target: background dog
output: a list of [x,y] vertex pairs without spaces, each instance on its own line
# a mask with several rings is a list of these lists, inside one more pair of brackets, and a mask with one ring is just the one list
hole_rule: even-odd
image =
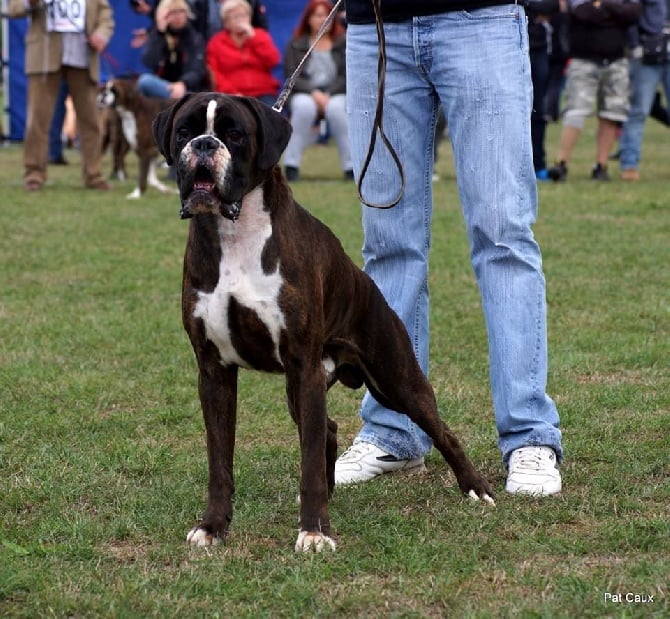
[[[138,199],[147,190],[147,185],[151,185],[163,193],[176,193],[176,191],[163,183],[157,178],[156,169],[159,160],[159,152],[153,139],[151,128],[153,120],[159,112],[166,109],[172,105],[175,101],[145,97],[138,92],[135,80],[119,78],[115,78],[107,82],[98,96],[99,104],[103,107],[113,108],[119,116],[123,136],[130,148],[135,151],[139,159],[138,187],[125,197],[132,199]],[[117,168],[117,162],[115,157],[115,171]],[[125,176],[125,166],[121,166]],[[124,147],[120,146],[119,155]]]
[[102,139],[102,144],[101,149],[104,154],[108,149],[111,151],[113,165],[110,178],[124,181],[128,179],[125,164],[125,157],[130,150],[130,146],[123,133],[122,123],[121,118],[117,110],[113,107],[102,105],[100,108],[100,119]]
[[327,505],[334,486],[334,467],[337,454],[336,423],[326,416],[326,391],[338,380],[351,389],[366,385],[379,402],[408,416],[427,432],[454,472],[463,493],[493,503],[491,486],[474,468],[457,439],[438,414],[434,393],[417,363],[407,331],[372,280],[351,261],[332,232],[293,200],[290,189],[277,164],[290,136],[290,124],[282,115],[252,98],[228,96],[216,93],[201,93],[186,96],[155,119],[152,129],[160,151],[175,168],[181,201],[181,217],[191,219],[183,269],[182,318],[196,356],[199,372],[199,393],[206,426],[209,469],[208,501],[203,519],[187,534],[191,545],[215,545],[226,534],[232,517],[233,471],[238,367],[285,374],[289,412],[298,426],[301,454],[300,501],[300,530],[295,546],[296,552],[334,548]]

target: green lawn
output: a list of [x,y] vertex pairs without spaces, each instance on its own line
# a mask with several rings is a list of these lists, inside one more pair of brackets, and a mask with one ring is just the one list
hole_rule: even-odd
[[[197,398],[195,362],[180,320],[181,261],[187,225],[178,219],[178,200],[150,191],[141,202],[124,199],[134,184],[119,185],[109,195],[82,190],[77,152],[67,151],[73,166],[50,169],[50,182],[39,195],[22,191],[21,145],[0,148],[0,527],[0,617],[669,617],[670,524],[670,132],[651,120],[647,126],[641,183],[623,184],[613,163],[613,182],[599,185],[588,179],[594,151],[594,122],[587,124],[564,185],[540,185],[540,215],[535,231],[543,249],[548,286],[551,392],[561,411],[566,453],[561,496],[543,499],[506,496],[491,409],[484,329],[457,198],[448,142],[442,144],[435,195],[431,273],[432,318],[431,377],[443,413],[499,494],[495,509],[462,498],[449,471],[435,451],[429,456],[427,473],[410,479],[390,476],[370,484],[337,490],[330,506],[338,552],[304,556],[292,552],[297,530],[298,440],[285,405],[282,377],[241,372],[236,470],[235,516],[225,545],[208,549],[189,549],[184,538],[202,512],[207,479],[203,424]],[[296,198],[332,227],[354,259],[360,263],[360,210],[353,185],[341,181],[335,148],[313,147],[294,191]],[[346,447],[358,430],[357,405],[362,394],[336,386],[329,395],[330,414],[340,423],[340,447]],[[551,161],[560,129],[552,124],[547,141]]]

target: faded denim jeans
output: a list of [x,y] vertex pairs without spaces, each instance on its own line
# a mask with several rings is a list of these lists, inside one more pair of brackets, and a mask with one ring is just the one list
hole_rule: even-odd
[[[400,203],[387,211],[363,206],[364,270],[373,278],[405,324],[421,367],[428,374],[429,322],[428,258],[431,242],[433,147],[439,102],[443,105],[453,148],[459,195],[470,245],[471,261],[479,288],[488,333],[490,378],[499,445],[505,465],[512,450],[527,445],[549,445],[562,457],[558,411],[546,392],[547,352],[545,283],[540,252],[531,228],[537,216],[537,192],[531,152],[530,125],[532,98],[526,20],[523,8],[512,4],[464,12],[450,12],[385,25],[387,61],[383,126],[404,167],[406,186]],[[347,35],[347,113],[354,171],[358,179],[368,150],[376,102],[378,45],[375,25],[349,25]],[[367,392],[361,407],[362,428],[357,439],[370,442],[399,458],[418,458],[432,447],[429,438],[405,416],[381,407]],[[400,173],[379,137],[362,188],[363,199],[376,203],[390,202],[400,189]]]
[[630,59],[631,85],[631,106],[627,120],[624,125],[620,141],[620,163],[621,169],[637,169],[641,158],[642,145],[644,124],[650,112],[658,86],[662,86],[667,100],[670,101],[670,63],[659,65],[646,65],[635,59]]

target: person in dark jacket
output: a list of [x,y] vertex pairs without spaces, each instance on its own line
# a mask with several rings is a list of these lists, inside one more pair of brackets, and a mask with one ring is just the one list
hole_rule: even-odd
[[[661,85],[665,93],[666,101],[670,101],[670,54],[668,50],[670,43],[670,0],[642,0],[642,14],[638,24],[630,30],[632,54],[631,61],[631,108],[620,139],[620,151],[619,155],[622,181],[639,181],[639,167],[644,124],[656,99],[658,85]],[[644,45],[654,39],[658,44],[653,48],[658,50],[656,54],[644,54]]]
[[[502,463],[507,469],[507,492],[549,496],[561,491],[561,433],[557,406],[546,392],[547,360],[545,282],[542,270],[541,252],[531,229],[537,214],[537,191],[530,136],[532,92],[526,15],[520,4],[493,0],[384,0],[381,5],[385,36],[385,75],[382,124],[387,140],[398,156],[398,165],[383,140],[377,138],[369,166],[364,167],[374,131],[377,137],[378,40],[372,3],[368,0],[345,0],[347,21],[346,74],[347,115],[354,173],[365,201],[382,207],[399,200],[393,208],[362,207],[364,267],[407,328],[420,366],[427,374],[429,353],[429,309],[428,268],[433,207],[433,172],[435,129],[441,104],[449,128],[462,211],[470,246],[470,256],[480,293],[488,333],[490,384]],[[363,425],[353,443],[336,461],[334,482],[338,485],[368,481],[387,472],[419,472],[432,445],[428,436],[405,416],[383,406],[367,392],[360,410]]]
[[552,28],[550,22],[550,17],[559,12],[559,0],[530,0],[526,5],[526,12],[528,19],[529,48],[531,67],[531,76],[533,87],[533,107],[531,115],[531,135],[533,151],[533,161],[536,176],[538,180],[548,180],[544,145],[547,121],[546,116],[545,103],[549,81],[549,68],[552,43]]
[[561,98],[565,85],[565,75],[569,58],[569,15],[567,5],[567,0],[559,0],[559,12],[550,17],[550,23],[552,31],[551,51],[549,55],[549,80],[545,103],[545,113],[548,121],[556,122],[560,119]]
[[197,92],[206,87],[205,44],[202,36],[189,21],[192,17],[192,12],[186,0],[161,0],[155,12],[155,27],[151,29],[142,54],[142,62],[152,72],[141,74],[138,79],[138,90],[144,96],[168,99],[178,99],[188,92]]
[[596,162],[592,170],[591,178],[598,181],[608,181],[607,163],[619,129],[627,118],[629,107],[629,71],[626,53],[626,39],[628,27],[638,22],[641,12],[640,0],[569,0],[571,60],[567,71],[566,98],[560,142],[556,163],[549,171],[550,178],[555,181],[565,181],[568,173],[568,162],[581,133],[586,118],[597,108],[598,124],[596,143]]
[[[338,148],[341,168],[346,179],[353,178],[346,114],[345,89],[346,85],[344,28],[338,20],[333,20],[332,24],[319,41],[297,78],[287,105],[293,130],[291,137],[284,154],[285,173],[289,181],[298,180],[301,161],[306,147],[315,142],[318,136],[318,120],[325,120]],[[332,9],[332,4],[327,0],[311,0],[306,6],[286,50],[284,58],[284,72],[287,77],[292,75],[305,55],[319,30]]]

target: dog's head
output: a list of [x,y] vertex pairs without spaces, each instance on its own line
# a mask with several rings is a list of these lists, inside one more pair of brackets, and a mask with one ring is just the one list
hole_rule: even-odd
[[99,107],[109,107],[107,108],[121,107],[127,105],[130,99],[138,94],[135,80],[123,78],[114,78],[108,80],[105,84],[101,86],[97,96],[97,102]]
[[99,108],[111,108],[115,106],[116,100],[116,93],[114,87],[114,80],[110,79],[98,89],[97,102]]
[[238,217],[243,197],[263,181],[278,162],[288,142],[291,132],[290,123],[279,113],[254,98],[224,95],[219,93],[199,93],[185,96],[170,108],[158,114],[153,123],[154,138],[167,163],[174,166],[182,204],[181,217],[186,218],[202,213],[218,213],[234,221]]

